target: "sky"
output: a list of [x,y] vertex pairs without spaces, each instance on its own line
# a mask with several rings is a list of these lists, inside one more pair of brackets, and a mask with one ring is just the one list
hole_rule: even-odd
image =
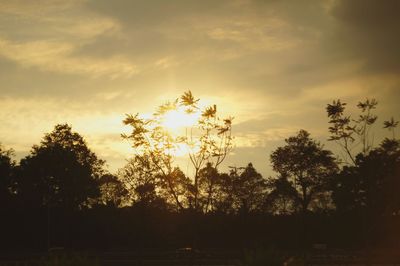
[[376,145],[383,137],[391,135],[382,129],[382,123],[391,117],[400,120],[400,15],[400,1],[393,0],[313,1],[201,0],[142,1],[126,0],[0,0],[0,142],[7,148],[14,148],[17,159],[28,155],[33,144],[38,144],[45,133],[51,131],[57,123],[68,123],[85,138],[90,148],[101,158],[106,160],[110,171],[114,172],[124,165],[133,152],[128,142],[121,139],[120,134],[130,129],[121,123],[127,113],[149,113],[168,100],[173,100],[189,89],[196,97],[217,106],[222,115],[234,115],[233,128],[235,147],[224,165],[243,166],[250,162],[265,176],[272,175],[269,159],[270,153],[301,129],[305,129],[326,147],[335,150],[335,144],[326,141],[328,137],[328,120],[325,110],[327,104],[339,98],[348,103],[350,114],[356,115],[354,107],[359,101],[375,97],[379,103],[375,113],[379,116],[374,132]]

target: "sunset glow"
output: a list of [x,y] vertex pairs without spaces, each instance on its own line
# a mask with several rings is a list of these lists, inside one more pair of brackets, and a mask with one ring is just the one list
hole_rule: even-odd
[[[290,4],[283,1],[159,1],[52,1],[0,1],[0,122],[1,144],[15,150],[17,161],[29,154],[31,147],[58,123],[67,123],[83,135],[93,149],[105,160],[111,171],[117,171],[132,154],[130,144],[121,140],[120,135],[125,129],[120,123],[126,113],[153,114],[155,107],[187,90],[210,104],[216,104],[225,116],[234,116],[235,155],[227,158],[225,167],[249,160],[265,175],[270,175],[272,170],[266,159],[268,154],[287,137],[304,127],[323,141],[327,141],[327,121],[324,106],[336,97],[353,105],[367,97],[376,98],[380,104],[376,114],[383,120],[390,118],[399,119],[399,84],[398,65],[400,61],[395,45],[399,39],[398,15],[392,13],[396,8],[372,2],[364,3],[357,1],[294,1]],[[196,125],[200,113],[188,114],[181,110],[174,110],[166,114],[160,125],[175,136],[186,134],[186,130]],[[376,142],[385,137],[385,133],[376,132]]]
[[199,119],[201,115],[199,111],[197,111],[189,113],[185,111],[185,109],[180,107],[174,110],[172,110],[163,115],[161,119],[161,125],[166,128],[170,132],[175,134],[184,132],[187,129],[197,125]]
[[400,265],[400,44],[400,0],[127,0],[0,0],[0,206],[1,218],[0,266],[5,265],[230,265]]

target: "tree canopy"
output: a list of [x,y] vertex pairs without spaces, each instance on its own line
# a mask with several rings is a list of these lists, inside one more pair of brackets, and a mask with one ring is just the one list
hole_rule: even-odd
[[12,158],[13,154],[13,150],[9,149],[9,150],[5,149],[0,143],[0,201],[2,205],[8,202],[10,198],[12,187],[12,174],[15,166],[15,162]]
[[[199,100],[194,97],[191,92],[187,91],[179,98],[159,106],[151,118],[146,118],[139,115],[127,115],[123,123],[132,127],[131,133],[122,136],[129,140],[136,152],[135,160],[139,163],[151,166],[153,171],[160,179],[160,184],[164,184],[168,192],[172,197],[176,206],[180,209],[189,207],[199,211],[208,208],[209,200],[203,201],[200,189],[200,170],[207,164],[216,169],[225,159],[232,147],[232,138],[231,133],[232,117],[222,119],[218,117],[216,105],[203,108],[199,108]],[[186,155],[194,171],[192,179],[184,178],[181,172],[174,163],[179,151]]]
[[72,131],[72,128],[66,124],[60,124],[55,126],[54,130],[50,133],[46,134],[39,145],[34,145],[30,154],[21,160],[17,176],[17,192],[23,199],[28,199],[31,204],[58,206],[71,209],[79,208],[88,203],[89,198],[95,198],[99,196],[99,190],[97,180],[103,172],[102,167],[105,162],[101,160],[88,148],[84,139],[77,133]]
[[365,155],[360,153],[356,158],[356,164],[353,166],[345,166],[341,172],[335,178],[333,184],[333,192],[332,196],[337,209],[342,212],[357,211],[366,211],[370,214],[374,214],[379,216],[384,214],[391,215],[400,213],[400,197],[398,191],[400,184],[400,140],[385,139],[380,146],[372,150],[369,154]]
[[[325,150],[321,144],[310,138],[310,134],[304,130],[300,130],[296,136],[285,139],[286,145],[282,147],[278,147],[271,155],[271,162],[274,171],[278,172],[281,178],[286,178],[296,191],[295,197],[299,202],[303,212],[307,211],[312,205],[322,201],[324,197],[325,186],[330,178],[335,174],[338,169],[335,159],[329,150]],[[292,191],[290,189],[286,191]]]

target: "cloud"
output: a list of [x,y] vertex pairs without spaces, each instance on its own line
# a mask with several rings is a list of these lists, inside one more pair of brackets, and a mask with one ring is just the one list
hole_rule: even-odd
[[93,77],[97,77],[105,75],[111,78],[126,77],[132,76],[138,72],[138,68],[130,62],[122,58],[114,58],[105,60],[88,58],[77,58],[69,56],[74,49],[73,45],[66,43],[43,41],[37,41],[26,43],[16,43],[4,39],[0,41],[0,54],[8,59],[16,62],[24,67],[36,67],[43,71],[54,72],[58,72],[70,74],[75,74],[88,75]]
[[[399,18],[396,13],[399,5],[397,1],[343,1],[339,0],[279,1],[238,0],[232,1],[188,1],[72,0],[0,1],[0,112],[2,141],[7,142],[19,152],[29,150],[30,145],[39,141],[43,133],[51,130],[56,122],[69,122],[79,132],[86,136],[99,156],[105,155],[114,167],[128,152],[116,137],[123,129],[120,123],[124,113],[151,112],[163,101],[177,97],[188,88],[198,97],[217,104],[223,115],[235,115],[233,130],[237,140],[236,154],[226,161],[240,166],[252,161],[266,173],[271,173],[267,166],[269,151],[283,143],[283,139],[302,128],[308,130],[316,139],[327,140],[327,119],[324,108],[332,99],[340,98],[352,106],[366,97],[375,97],[379,100],[378,115],[384,119],[400,113],[398,102],[400,81],[399,72]],[[32,128],[31,132],[26,132],[25,127]]]
[[42,71],[83,75],[93,77],[107,76],[112,79],[120,77],[129,77],[139,72],[137,65],[122,55],[116,55],[110,58],[93,58],[86,56],[74,56],[75,51],[83,45],[91,42],[100,35],[118,33],[118,23],[106,17],[102,17],[82,9],[83,1],[76,1],[40,0],[42,1],[19,2],[0,2],[0,21],[3,25],[0,29],[0,55],[25,67],[36,68]]
[[30,1],[16,0],[12,1],[2,0],[0,2],[0,9],[2,13],[26,17],[35,17],[48,14],[53,12],[65,10],[69,9],[72,7],[80,6],[85,0],[70,0],[66,1],[62,0],[40,0]]
[[337,3],[332,9],[331,14],[336,19],[337,27],[330,41],[334,38],[335,40],[331,45],[330,49],[340,51],[346,58],[363,60],[364,64],[363,70],[368,73],[375,72],[373,73],[398,72],[400,69],[400,53],[397,48],[400,44],[400,18],[397,13],[400,7],[400,2],[395,0],[374,1],[368,1],[356,0],[354,1],[337,1]]

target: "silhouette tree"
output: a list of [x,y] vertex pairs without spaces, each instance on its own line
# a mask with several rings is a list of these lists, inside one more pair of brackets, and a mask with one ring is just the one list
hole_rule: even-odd
[[11,160],[14,153],[12,149],[6,150],[0,143],[0,204],[6,206],[10,199],[12,191],[12,175],[15,165],[15,161]]
[[285,215],[293,213],[297,211],[299,206],[299,202],[297,196],[297,192],[292,183],[289,181],[287,176],[281,176],[277,178],[270,177],[267,182],[267,186],[269,190],[269,192],[266,196],[264,209],[269,212],[276,214],[281,214]]
[[212,204],[210,204],[210,211],[227,214],[232,214],[236,213],[234,206],[233,183],[232,176],[228,173],[218,173],[217,178],[215,178],[213,195],[212,198]]
[[[147,155],[135,155],[121,170],[120,168],[118,175],[121,181],[124,185],[129,194],[129,198],[131,203],[162,208],[182,209],[187,206],[188,201],[187,197],[188,189],[187,184],[189,183],[183,173],[177,168],[172,170],[168,176],[163,175],[163,174]],[[177,205],[178,203],[182,205]]]
[[393,117],[390,118],[392,119],[385,121],[384,122],[384,128],[385,128],[392,132],[392,139],[395,139],[395,128],[398,126],[399,122],[400,121],[395,121]]
[[370,139],[370,132],[371,126],[377,121],[377,116],[371,113],[373,109],[375,109],[378,103],[375,99],[367,99],[363,102],[359,102],[357,105],[361,113],[358,119],[351,119],[351,116],[347,116],[344,114],[346,103],[343,103],[339,100],[327,105],[326,109],[328,116],[330,119],[329,123],[331,124],[328,131],[332,134],[328,140],[337,142],[345,152],[344,160],[346,163],[348,157],[354,165],[356,163],[354,149],[360,144],[362,145],[361,152],[365,155],[373,148],[373,140]]
[[199,183],[200,205],[203,206],[203,211],[206,212],[214,210],[214,203],[216,199],[216,186],[219,181],[219,174],[216,168],[213,167],[211,163],[208,162],[205,167],[200,170],[198,174],[199,178]]
[[232,167],[230,173],[219,173],[217,169],[213,167],[211,163],[207,163],[199,172],[199,177],[200,203],[203,207],[203,211],[206,212],[233,213],[237,212],[236,207],[240,205],[234,203],[237,198],[237,194],[235,198],[235,187],[238,182],[240,173],[245,169],[244,167],[238,168]]
[[236,169],[230,173],[233,178],[233,185],[234,198],[236,202],[236,207],[240,212],[247,213],[251,211],[260,210],[264,197],[266,190],[266,185],[265,180],[260,173],[259,174],[250,162],[243,170],[238,176]]
[[151,160],[150,160],[144,156],[140,157],[137,154],[134,158],[130,159],[126,165],[118,171],[118,176],[121,181],[128,192],[130,202],[132,203],[140,201],[144,201],[150,203],[158,197],[158,193],[155,188],[158,186],[156,177],[157,175],[157,168],[151,165]]
[[[199,99],[195,99],[190,91],[183,94],[180,98],[162,105],[161,104],[151,118],[144,118],[139,116],[139,114],[127,116],[123,123],[132,127],[132,132],[128,135],[122,134],[124,138],[130,140],[139,158],[144,158],[143,165],[150,164],[156,168],[159,177],[168,189],[167,190],[179,208],[183,209],[186,205],[181,201],[185,199],[179,196],[183,191],[177,192],[178,187],[182,188],[186,187],[192,195],[188,197],[188,205],[196,210],[200,210],[204,209],[201,203],[199,176],[200,171],[208,162],[216,169],[224,161],[232,146],[232,139],[231,132],[232,118],[220,119],[217,115],[217,107],[214,105],[201,110],[198,106]],[[191,186],[186,183],[191,180],[182,177],[180,174],[178,179],[185,182],[179,186],[172,184],[177,180],[176,169],[174,164],[174,160],[177,152],[182,151],[183,148],[194,170],[194,174]],[[181,131],[177,132],[169,129],[167,124],[172,119],[173,123],[181,122]]]
[[77,133],[72,131],[71,127],[65,124],[60,124],[55,126],[52,132],[45,135],[40,145],[33,146],[30,154],[21,160],[18,173],[17,186],[17,193],[27,202],[39,205],[53,206],[57,206],[69,209],[77,209],[88,203],[88,199],[93,199],[99,197],[99,192],[97,180],[103,172],[102,168],[104,161],[98,159],[96,155],[88,148],[83,138]]
[[[80,134],[76,132],[72,132],[72,128],[67,124],[57,124],[54,129],[51,133],[46,134],[41,142],[40,148],[45,148],[57,144],[61,146],[65,149],[70,150],[76,155],[78,160],[80,164],[90,166],[90,171],[93,177],[94,178],[98,178],[105,173],[103,168],[106,161],[100,159],[88,148],[85,140]],[[35,150],[37,146],[33,146],[33,150]]]
[[128,190],[124,186],[124,184],[119,180],[117,176],[107,173],[100,177],[98,181],[100,192],[100,198],[96,201],[101,204],[106,205],[117,207],[120,207],[128,203],[129,199],[128,198]]
[[[286,178],[288,183],[292,185],[297,192],[295,196],[299,203],[303,212],[307,211],[312,203],[322,200],[326,196],[327,187],[329,179],[334,175],[337,170],[337,165],[331,152],[324,149],[321,144],[311,139],[309,133],[304,130],[300,130],[298,134],[285,140],[286,145],[278,148],[271,154],[271,160],[274,171],[278,172],[281,178]],[[281,194],[285,194],[291,190],[286,183]],[[276,185],[275,190],[280,189]]]
[[361,153],[356,157],[356,164],[353,166],[345,166],[340,173],[334,178],[332,197],[339,212],[365,212],[370,215],[379,216],[385,214],[389,215],[398,214],[400,211],[400,196],[398,192],[400,185],[400,140],[385,139],[378,148],[373,149],[369,154],[365,155]]
[[[225,195],[225,207],[228,212],[233,211],[239,213],[245,214],[256,211],[260,211],[262,206],[264,197],[266,190],[266,183],[263,177],[256,170],[250,162],[246,167],[231,167],[229,175],[222,175],[222,182],[219,182],[219,189],[223,191]],[[223,206],[223,202],[218,203]],[[231,204],[230,207],[227,203]]]
[[[167,202],[180,202],[180,207],[179,204],[177,210],[181,210],[186,207],[194,208],[193,193],[194,190],[192,181],[187,177],[179,167],[175,167],[170,174],[166,176],[162,175],[158,175],[157,178],[160,182],[162,190],[164,194],[163,198],[167,198]],[[174,191],[174,194],[171,192]]]
[[362,154],[366,154],[372,149],[373,143],[369,138],[369,133],[371,126],[375,123],[377,119],[376,115],[372,114],[372,110],[375,109],[378,102],[374,99],[367,99],[363,102],[358,102],[357,107],[362,111],[358,119],[353,121],[356,122],[355,131],[360,138],[362,145]]

